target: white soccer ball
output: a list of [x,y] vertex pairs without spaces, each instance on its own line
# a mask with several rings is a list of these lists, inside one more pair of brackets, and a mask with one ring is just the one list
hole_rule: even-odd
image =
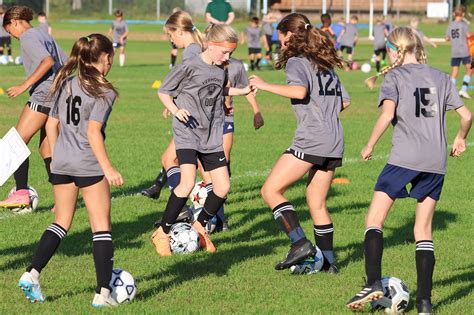
[[[38,206],[39,202],[39,196],[37,192],[32,186],[28,186],[29,193],[30,203],[28,207],[20,208],[12,208],[11,211],[16,214],[23,214],[32,212],[36,210]],[[13,187],[10,191],[8,195],[9,198],[16,190],[16,187]]]
[[8,64],[8,57],[7,55],[4,55],[0,56],[0,63],[1,65],[5,65]]
[[206,184],[202,181],[196,183],[190,195],[190,199],[195,209],[199,209],[203,207],[208,193],[207,194]]
[[199,234],[189,223],[177,223],[172,226],[169,233],[170,237],[170,244],[172,252],[180,254],[186,254],[194,252],[199,249]]
[[365,73],[367,73],[371,71],[371,67],[370,64],[366,63],[364,63],[361,67],[361,71]]
[[21,56],[17,56],[15,59],[15,63],[16,65],[20,65],[23,64],[22,58]]
[[393,277],[385,277],[381,280],[384,293],[384,297],[383,298],[373,302],[371,302],[372,306],[376,309],[384,309],[386,313],[396,314],[397,313],[403,313],[408,306],[410,298],[409,290],[405,283],[401,279]]
[[316,251],[316,253],[314,257],[307,258],[307,259],[297,264],[290,267],[290,270],[291,274],[311,274],[316,273],[320,271],[323,265],[324,261],[324,257],[321,250],[316,246],[315,245]]
[[133,276],[128,272],[124,270],[120,269],[112,269],[112,277],[109,285],[112,289],[111,293],[111,297],[118,303],[128,302],[132,301],[135,296],[137,289]]

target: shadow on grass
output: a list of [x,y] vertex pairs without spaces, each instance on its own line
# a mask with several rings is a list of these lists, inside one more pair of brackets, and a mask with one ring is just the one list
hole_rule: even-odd
[[434,287],[458,285],[462,284],[461,287],[454,291],[448,296],[447,296],[435,304],[435,309],[445,305],[448,305],[461,299],[471,295],[474,289],[474,284],[473,280],[474,278],[474,274],[473,267],[474,269],[474,264],[472,264],[463,268],[457,269],[461,271],[461,273],[435,282]]

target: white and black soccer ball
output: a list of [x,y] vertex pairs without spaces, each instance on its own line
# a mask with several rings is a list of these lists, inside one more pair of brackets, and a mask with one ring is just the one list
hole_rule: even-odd
[[206,184],[202,181],[196,183],[190,195],[190,199],[195,209],[199,209],[203,207],[208,194],[206,187]]
[[199,234],[190,224],[181,222],[173,225],[170,230],[169,234],[170,236],[170,246],[173,253],[178,254],[187,254],[195,252],[199,249]]
[[1,55],[0,58],[0,64],[3,65],[7,65],[8,63],[8,56],[6,55]]
[[319,247],[315,246],[316,252],[316,254],[312,257],[308,258],[305,260],[297,264],[290,267],[290,270],[291,274],[311,274],[319,272],[322,268],[324,261],[324,257],[321,250],[320,251]]
[[22,65],[23,63],[22,57],[21,56],[17,56],[15,59],[15,64],[18,65]]
[[[37,192],[32,186],[28,186],[28,187],[30,202],[29,206],[24,208],[12,208],[11,211],[16,214],[23,214],[32,212],[36,210],[39,204],[39,196]],[[8,195],[9,198],[16,190],[16,187],[14,186],[10,191]]]
[[394,314],[399,313],[403,313],[406,309],[408,307],[410,296],[409,290],[407,286],[401,279],[394,277],[385,277],[381,280],[384,293],[384,297],[378,300],[371,303],[374,308],[379,310],[384,309],[386,313]]
[[118,303],[129,302],[133,300],[137,292],[137,288],[133,276],[128,272],[124,270],[118,268],[112,270],[112,277],[109,285],[112,289],[111,293],[111,297]]

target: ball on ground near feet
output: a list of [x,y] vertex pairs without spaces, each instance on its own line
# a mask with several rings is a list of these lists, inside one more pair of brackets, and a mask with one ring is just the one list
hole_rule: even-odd
[[367,73],[371,71],[371,67],[370,64],[366,63],[364,63],[361,67],[361,71],[365,73]]
[[324,261],[324,257],[321,250],[320,251],[319,247],[315,246],[316,252],[316,253],[313,257],[309,257],[303,261],[297,264],[290,267],[290,270],[291,274],[311,274],[319,272],[322,268]]
[[17,56],[15,59],[15,64],[19,65],[23,64],[22,58],[21,56]]
[[173,253],[178,254],[188,254],[197,251],[199,248],[199,234],[190,224],[181,222],[173,225],[171,228],[169,233],[170,237],[170,246]]
[[[16,214],[22,214],[31,212],[36,210],[39,204],[39,196],[37,192],[32,186],[28,186],[29,195],[30,203],[28,207],[22,208],[15,208],[11,209],[12,212]],[[9,192],[8,197],[9,197],[16,191],[16,187],[13,187]]]
[[394,314],[399,313],[403,313],[407,309],[410,299],[410,295],[409,290],[405,283],[401,279],[394,277],[385,277],[381,280],[384,293],[384,297],[378,300],[370,303],[376,309],[384,309],[386,313]]
[[137,289],[135,281],[132,275],[128,272],[121,269],[117,268],[112,270],[112,277],[110,281],[109,285],[111,289],[111,297],[118,303],[129,302],[133,300],[136,294]]
[[8,57],[6,55],[2,55],[1,57],[0,55],[0,63],[1,65],[5,65],[8,64]]

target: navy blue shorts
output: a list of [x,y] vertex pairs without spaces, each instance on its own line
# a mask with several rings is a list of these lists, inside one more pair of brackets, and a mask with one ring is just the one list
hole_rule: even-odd
[[[444,181],[444,175],[440,174],[417,171],[389,164],[387,164],[384,168],[379,176],[374,190],[384,192],[393,199],[411,197],[421,201],[425,198],[429,197],[435,200],[439,200]],[[411,182],[411,187],[410,192],[408,192],[406,186]]]
[[234,127],[234,122],[224,122],[224,128],[223,133],[224,135],[230,133],[234,133],[235,128]]
[[452,58],[451,59],[451,65],[452,67],[456,67],[460,66],[461,62],[462,62],[463,65],[470,64],[471,62],[471,57],[469,56],[466,57]]

